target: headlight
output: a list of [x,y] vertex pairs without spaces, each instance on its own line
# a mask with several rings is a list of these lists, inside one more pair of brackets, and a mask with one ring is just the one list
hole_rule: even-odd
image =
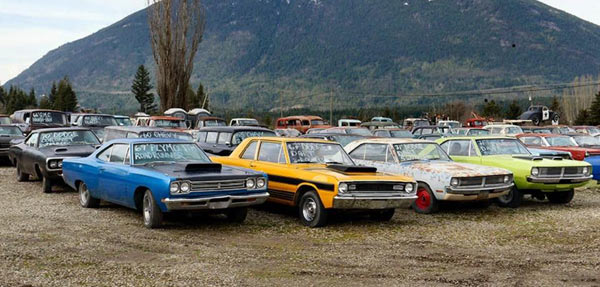
[[345,194],[348,190],[348,185],[345,183],[340,183],[338,187],[338,192],[343,194],[344,192]]
[[49,167],[53,169],[57,168],[57,162],[55,161],[50,161],[49,163]]
[[409,183],[408,185],[407,183],[404,189],[405,189],[405,192],[410,193],[412,193],[414,189],[414,185]]
[[177,182],[172,182],[170,185],[170,192],[173,193],[178,193],[179,189],[179,183]]
[[57,167],[60,168],[62,168],[63,164],[63,162],[62,161],[58,161],[57,163]]
[[246,188],[251,189],[255,188],[256,184],[254,179],[249,178],[249,179],[246,180]]
[[455,187],[459,185],[459,179],[457,178],[452,178],[451,181],[450,185]]
[[584,157],[589,157],[590,156],[589,152],[586,151]]
[[266,184],[266,182],[265,178],[261,178],[263,177],[259,178],[258,178],[256,182],[257,188],[264,188]]
[[531,174],[531,175],[536,176],[540,175],[539,174],[539,169],[535,167],[533,169],[532,167]]
[[589,176],[590,171],[591,170],[587,167],[584,167],[583,170],[583,174],[587,176],[588,174]]
[[505,175],[503,180],[505,184],[506,183],[509,183],[511,179],[512,178],[508,175]]
[[180,184],[180,189],[182,193],[187,193],[189,192],[191,188],[191,184],[188,182],[184,182]]

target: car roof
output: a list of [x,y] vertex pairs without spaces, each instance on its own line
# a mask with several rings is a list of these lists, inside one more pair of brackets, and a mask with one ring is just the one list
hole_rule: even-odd
[[488,139],[509,139],[516,140],[516,138],[512,137],[492,135],[480,135],[478,136],[459,136],[455,137],[443,138],[442,139],[461,140],[470,140],[475,139],[473,140]]
[[88,128],[82,127],[60,127],[58,128],[51,128],[37,129],[32,131],[31,133],[38,133],[51,132],[70,131],[92,131]]
[[65,112],[55,110],[47,109],[25,109],[16,111],[15,110],[15,114],[17,112],[53,112],[62,113],[64,114]]
[[271,141],[278,141],[286,143],[291,142],[307,142],[326,143],[331,143],[331,141],[324,140],[311,138],[296,137],[292,138],[286,137],[252,137],[249,139],[255,139]]
[[198,121],[213,120],[219,120],[226,121],[223,119],[218,117],[210,116],[205,116],[207,117],[202,117],[198,119]]
[[246,131],[265,131],[274,132],[271,130],[266,128],[253,126],[221,126],[219,127],[204,127],[199,129],[199,131],[204,132],[204,131],[209,132],[207,131],[225,132]]
[[113,115],[113,117],[118,118],[131,118],[129,116],[119,115]]
[[120,143],[125,144],[146,143],[193,143],[193,142],[180,139],[174,139],[154,138],[128,138],[124,139],[115,139],[108,142],[107,143],[107,144],[111,144]]
[[390,144],[396,144],[415,143],[433,143],[433,141],[424,140],[424,139],[402,138],[364,138],[366,139],[357,140],[352,143],[355,144],[369,143]]
[[517,137],[563,137],[568,135],[559,134],[543,133],[542,133],[525,133],[521,134],[518,134]]
[[110,127],[105,127],[105,129],[116,130],[131,132],[137,133],[149,131],[164,131],[171,132],[186,133],[181,131],[173,129],[168,129],[156,127],[138,126],[108,126]]
[[153,120],[175,120],[180,121],[184,119],[182,119],[177,117],[169,116],[151,116],[150,119]]

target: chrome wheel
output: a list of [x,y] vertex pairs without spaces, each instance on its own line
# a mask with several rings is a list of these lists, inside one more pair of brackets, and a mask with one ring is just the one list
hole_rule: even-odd
[[150,197],[149,193],[145,193],[143,200],[143,215],[145,224],[149,224],[151,221],[151,216],[153,205],[152,199]]
[[90,199],[90,195],[89,191],[87,187],[84,183],[81,183],[79,190],[79,196],[80,204],[83,206],[87,206]]
[[313,198],[307,198],[304,203],[302,209],[303,216],[307,222],[308,220],[309,222],[314,220],[317,214],[317,204]]

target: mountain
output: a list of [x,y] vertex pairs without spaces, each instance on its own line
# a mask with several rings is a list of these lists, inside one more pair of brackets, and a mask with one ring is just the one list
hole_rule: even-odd
[[[387,94],[401,94],[454,91],[573,80],[575,76],[599,73],[600,66],[600,27],[533,0],[215,0],[203,0],[207,13],[207,24],[204,38],[197,56],[192,82],[195,87],[201,81],[209,90],[212,103],[220,107],[243,108],[259,111],[284,104],[320,107],[326,102],[328,107],[332,90],[336,108],[398,104],[397,98],[365,97],[363,92],[383,92]],[[64,45],[50,52],[7,84],[47,91],[52,82],[66,75],[71,79],[83,105],[109,110],[135,109],[135,99],[128,93],[137,66],[144,63],[153,73],[153,62],[150,45],[146,11],[142,10],[85,38]]]

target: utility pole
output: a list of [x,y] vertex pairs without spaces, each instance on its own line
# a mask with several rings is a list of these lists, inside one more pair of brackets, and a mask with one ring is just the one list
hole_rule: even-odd
[[280,118],[284,117],[283,116],[283,95],[280,91]]
[[329,120],[331,126],[332,124],[333,126],[333,88],[331,88],[330,93],[330,122]]

